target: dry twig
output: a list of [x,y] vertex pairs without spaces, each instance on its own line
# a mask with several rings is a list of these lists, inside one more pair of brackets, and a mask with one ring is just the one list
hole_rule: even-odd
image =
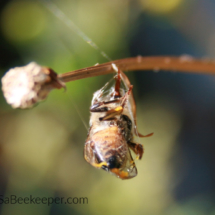
[[53,70],[45,67],[42,67],[34,63],[28,65],[23,67],[17,67],[8,71],[2,79],[2,89],[5,97],[7,101],[12,107],[17,108],[28,108],[40,101],[45,99],[50,91],[53,89],[58,89],[65,87],[64,83],[80,79],[113,73],[115,73],[113,65],[114,64],[122,70],[125,71],[150,70],[159,71],[159,70],[176,71],[193,73],[210,74],[215,74],[215,61],[206,59],[195,59],[186,55],[179,57],[143,57],[139,56],[137,57],[118,60],[78,70],[57,75]]
[[58,78],[64,82],[68,82],[85,78],[114,73],[115,72],[112,66],[113,63],[123,71],[126,72],[126,71],[149,70],[159,71],[160,70],[176,71],[193,73],[210,74],[215,74],[215,61],[206,59],[195,59],[190,56],[186,55],[182,55],[181,57],[173,57],[169,56],[163,57],[144,57],[140,56],[132,58],[128,58],[114,61],[78,70],[58,75]]

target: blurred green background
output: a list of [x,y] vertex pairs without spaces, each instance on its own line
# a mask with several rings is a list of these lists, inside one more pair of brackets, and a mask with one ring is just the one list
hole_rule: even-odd
[[[17,214],[110,214],[183,215],[215,215],[215,175],[214,171],[215,155],[215,90],[214,77],[210,76],[163,72],[144,71],[127,74],[135,88],[134,92],[137,103],[137,119],[139,131],[144,134],[155,132],[153,137],[136,140],[144,145],[145,151],[142,161],[137,161],[138,176],[130,180],[123,181],[112,176],[104,171],[93,168],[83,159],[83,150],[87,132],[74,106],[79,110],[84,120],[88,125],[89,117],[89,108],[93,92],[102,87],[112,76],[102,76],[68,83],[66,93],[61,90],[52,92],[46,101],[29,110],[13,110],[6,103],[1,93],[0,98],[0,194],[5,196],[14,195],[25,197],[32,195],[36,197],[88,197],[88,204],[58,204],[48,205],[0,204],[0,215]],[[189,54],[195,57],[215,58],[215,2],[211,0],[93,0],[55,0],[56,5],[105,52],[114,60],[131,56],[168,55],[176,55]],[[32,61],[53,68],[58,74],[106,62],[99,52],[93,49],[47,9],[43,1],[1,0],[0,5],[0,67],[1,77],[11,67],[22,66]]]

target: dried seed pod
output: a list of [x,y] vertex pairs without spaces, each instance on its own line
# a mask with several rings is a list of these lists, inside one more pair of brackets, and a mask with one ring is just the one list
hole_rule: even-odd
[[11,69],[6,73],[2,79],[2,90],[5,98],[8,104],[10,104],[14,108],[22,108],[22,109],[31,107],[38,102],[44,100],[52,89],[56,88],[59,89],[65,86],[64,82],[59,80],[56,73],[52,70],[48,68],[41,66],[34,62],[32,62],[27,65],[22,67],[16,67]]

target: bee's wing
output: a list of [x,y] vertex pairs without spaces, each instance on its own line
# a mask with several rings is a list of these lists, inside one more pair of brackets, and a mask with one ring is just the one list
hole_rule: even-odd
[[85,160],[93,166],[97,168],[103,168],[103,166],[108,166],[107,162],[100,160],[98,155],[95,149],[95,145],[94,141],[87,140],[89,141],[86,141],[84,149],[84,156]]
[[94,152],[92,142],[88,140],[89,141],[86,141],[84,149],[84,157],[86,161],[92,165],[96,163],[97,163],[96,157]]

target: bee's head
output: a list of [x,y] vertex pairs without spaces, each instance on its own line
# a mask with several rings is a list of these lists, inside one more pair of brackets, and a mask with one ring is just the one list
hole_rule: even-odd
[[121,161],[120,163],[119,158],[118,160],[116,155],[114,155],[110,157],[109,156],[108,161],[109,169],[118,168],[122,167],[121,166]]
[[114,155],[110,156],[107,160],[107,162],[108,166],[103,165],[102,168],[103,169],[106,171],[108,171],[115,168],[119,169],[121,166],[121,162],[118,160],[116,155]]

